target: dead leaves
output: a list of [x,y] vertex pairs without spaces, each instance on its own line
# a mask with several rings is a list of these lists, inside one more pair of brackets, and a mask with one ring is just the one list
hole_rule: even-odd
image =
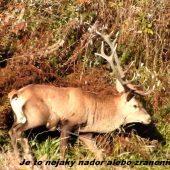
[[12,29],[12,32],[16,34],[21,30],[26,28],[26,24],[24,20],[25,10],[25,6],[22,4],[18,4],[16,5],[11,5],[8,7],[8,11],[5,12],[0,14],[0,19],[2,27],[2,29],[8,29],[8,30]]

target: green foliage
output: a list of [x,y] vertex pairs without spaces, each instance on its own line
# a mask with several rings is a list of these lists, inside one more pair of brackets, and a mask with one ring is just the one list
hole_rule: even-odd
[[148,15],[148,13],[145,13],[148,11],[144,12],[139,12],[138,16],[139,14],[139,16],[135,22],[139,27],[139,29],[140,27],[142,31],[143,30],[145,32],[153,35],[153,30],[151,29],[152,25],[150,22],[149,24],[149,22],[146,15]]
[[58,159],[60,155],[59,152],[60,140],[56,138],[52,138],[48,137],[44,142],[41,142],[41,143],[36,140],[35,139],[30,142],[32,143],[30,143],[32,148],[33,148],[35,156],[38,159],[36,160],[41,160],[43,156],[46,156],[45,160],[49,160],[51,161],[56,160]]
[[54,56],[50,58],[49,63],[52,65],[56,65],[57,63],[57,56],[54,55]]
[[164,107],[164,111],[165,115],[170,114],[170,106],[169,105],[165,105]]
[[2,151],[4,147],[5,150],[8,144],[9,146],[9,142],[8,133],[6,131],[2,130],[0,132],[0,142],[2,147],[3,145],[3,148],[1,148],[1,152]]

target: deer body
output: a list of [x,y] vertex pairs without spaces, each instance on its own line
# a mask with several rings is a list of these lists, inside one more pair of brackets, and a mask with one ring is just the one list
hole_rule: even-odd
[[[111,95],[102,95],[102,96],[86,92],[79,88],[61,88],[52,86],[44,85],[29,85],[17,91],[12,91],[9,95],[12,107],[15,113],[16,120],[15,125],[15,129],[11,128],[10,133],[11,138],[14,140],[21,138],[21,133],[29,129],[34,128],[45,125],[49,130],[55,130],[58,125],[60,124],[67,127],[68,122],[69,123],[69,127],[78,129],[80,133],[106,133],[111,132],[123,125],[127,124],[125,123],[140,122],[146,124],[150,123],[150,117],[140,103],[134,98],[129,101],[131,102],[126,102],[126,93],[121,93],[113,96]],[[31,152],[30,151],[27,145],[23,148],[27,148],[27,152]]]
[[[93,133],[106,133],[111,132],[123,125],[128,123],[139,122],[145,124],[150,124],[151,118],[139,101],[135,99],[134,94],[146,95],[150,93],[150,91],[145,92],[137,90],[134,85],[130,84],[125,78],[125,73],[121,70],[115,50],[113,47],[115,42],[110,42],[108,36],[101,35],[110,46],[113,52],[120,74],[120,76],[116,73],[112,59],[104,54],[103,45],[100,57],[101,56],[107,60],[114,72],[119,83],[116,85],[117,91],[120,93],[116,95],[98,95],[83,91],[81,88],[71,88],[73,87],[62,88],[46,85],[29,85],[18,90],[11,91],[8,96],[10,99],[11,105],[14,112],[14,123],[9,132],[16,153],[18,153],[17,140],[20,140],[21,144],[26,155],[30,156],[30,148],[27,139],[21,136],[23,131],[45,125],[50,131],[55,130],[57,126],[66,131],[75,131],[85,137],[92,138]],[[80,137],[77,137],[84,142],[90,151],[94,152],[96,156],[99,160],[102,160],[102,156],[96,145],[93,141]],[[68,133],[61,131],[60,137],[62,138],[60,146],[60,151],[62,159],[64,159],[64,155],[69,135]]]
[[[147,124],[149,123],[150,117],[140,103],[135,98],[131,103],[126,102],[122,96],[126,94],[99,96],[91,93],[85,92],[80,88],[61,88],[52,86],[44,85],[36,85],[32,84],[25,87],[19,90],[14,93],[18,95],[17,99],[12,99],[17,101],[18,103],[22,102],[22,105],[19,105],[15,112],[18,122],[16,123],[21,123],[26,124],[34,120],[39,127],[38,123],[46,126],[50,130],[55,130],[59,122],[66,121],[72,122],[72,126],[80,125],[79,132],[90,132],[105,133],[110,132],[116,129],[121,125],[134,122],[139,122]],[[139,109],[135,109],[133,105],[138,105]],[[13,111],[17,106],[12,104]],[[129,103],[132,105],[129,108]],[[81,127],[84,123],[86,125]],[[22,115],[20,111],[20,110],[22,110]],[[22,121],[26,119],[26,121]],[[20,118],[23,117],[23,119]]]

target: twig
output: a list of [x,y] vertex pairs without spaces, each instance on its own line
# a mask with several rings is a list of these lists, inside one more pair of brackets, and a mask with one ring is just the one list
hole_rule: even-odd
[[[47,50],[46,51],[47,52],[42,52],[46,50],[44,50],[44,46],[42,49],[31,55],[30,54],[26,54],[16,57],[14,57],[2,60],[0,62],[1,63],[5,61],[11,60],[14,59],[22,58],[26,58],[26,56],[31,56],[39,54],[40,55],[41,54],[48,55],[52,53],[60,47],[63,46],[64,42],[64,40],[60,39],[59,39],[57,43],[56,43],[51,46],[49,46]],[[49,48],[50,51],[48,51]]]

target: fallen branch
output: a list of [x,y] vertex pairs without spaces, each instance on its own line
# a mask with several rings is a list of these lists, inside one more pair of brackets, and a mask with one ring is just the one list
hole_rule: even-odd
[[52,53],[58,49],[63,46],[64,42],[64,40],[60,39],[56,42],[56,43],[50,46],[46,49],[44,48],[46,47],[41,48],[41,49],[36,51],[36,53],[27,53],[17,57],[13,57],[11,58],[5,59],[1,61],[0,62],[1,63],[5,61],[19,59],[19,58],[23,58],[27,59],[26,58],[28,59],[28,55],[30,57],[32,57],[37,55],[46,56]]

